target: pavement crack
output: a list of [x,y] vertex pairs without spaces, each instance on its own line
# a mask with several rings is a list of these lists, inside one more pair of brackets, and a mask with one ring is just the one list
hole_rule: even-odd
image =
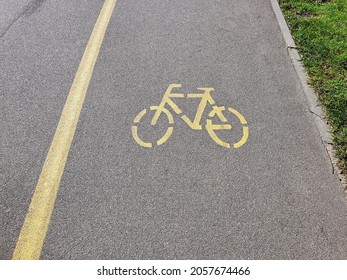
[[[330,153],[327,147],[327,145],[333,145],[333,143],[329,142],[327,142],[322,139],[322,143],[327,154],[329,158],[331,165],[332,174],[335,174],[335,167],[334,163],[333,158]],[[309,112],[313,114],[319,118],[323,121],[325,122],[325,119],[310,109],[309,108]]]
[[310,112],[318,117],[322,120],[325,121],[322,117],[313,111],[309,109]]
[[0,38],[4,37],[10,28],[20,19],[21,15],[20,13],[18,16],[17,14],[17,18],[16,16],[5,29],[0,35]]
[[31,2],[27,4],[21,13],[21,15],[30,16],[37,11],[38,8],[42,6],[42,4],[47,0],[34,0]]
[[287,48],[290,49],[297,49],[297,47],[296,46],[292,46],[288,45]]
[[323,140],[322,141],[323,145],[326,152],[329,158],[331,166],[331,170],[332,174],[335,174],[335,168],[333,160],[331,155],[328,149],[327,150],[327,145],[331,144],[330,145],[332,144],[330,143],[328,143]]
[[6,35],[7,33],[12,27],[20,18],[24,16],[28,17],[32,15],[46,0],[33,0],[27,4],[19,14],[17,14],[0,35],[0,39]]

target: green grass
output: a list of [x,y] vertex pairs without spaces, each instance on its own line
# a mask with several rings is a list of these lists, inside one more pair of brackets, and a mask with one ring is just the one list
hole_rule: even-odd
[[347,174],[347,0],[280,0],[279,3],[288,23],[300,53],[303,59],[303,63],[309,76],[309,82],[315,90],[325,110],[332,129],[335,147],[342,171]]

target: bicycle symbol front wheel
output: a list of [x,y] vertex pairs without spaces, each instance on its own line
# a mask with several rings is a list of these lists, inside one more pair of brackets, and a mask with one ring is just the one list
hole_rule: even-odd
[[[156,141],[152,142],[146,142],[139,137],[138,132],[138,125],[147,112],[147,108],[138,113],[136,117],[134,119],[134,123],[132,127],[132,135],[137,144],[138,144],[143,147],[150,148],[154,145],[158,145],[159,146],[163,144],[168,140],[171,135],[173,131],[173,126],[172,126],[174,122],[173,117],[169,110],[165,108],[161,108],[161,113],[165,114],[168,120],[168,125],[169,125],[166,131],[163,136]],[[158,110],[159,106],[151,106],[149,111],[154,111],[154,113]]]
[[218,137],[215,131],[228,130],[232,130],[232,125],[227,122],[227,120],[221,112],[224,111],[232,113],[232,114],[242,127],[242,136],[237,141],[232,144],[233,148],[239,148],[247,142],[249,134],[249,130],[247,122],[243,115],[236,110],[230,107],[226,108],[224,107],[217,107],[210,112],[208,116],[211,117],[218,115],[220,119],[223,123],[221,124],[213,124],[211,119],[208,118],[206,121],[206,129],[213,140],[219,145],[226,148],[231,148],[231,143],[223,141],[220,137]]

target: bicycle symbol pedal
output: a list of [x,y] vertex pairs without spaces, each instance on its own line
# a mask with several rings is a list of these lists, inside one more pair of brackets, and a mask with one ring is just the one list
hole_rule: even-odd
[[[143,147],[150,148],[155,145],[159,146],[165,143],[171,135],[173,131],[174,119],[172,113],[165,107],[170,107],[192,130],[202,130],[201,119],[208,103],[212,108],[206,120],[205,128],[212,139],[214,141],[219,145],[225,148],[239,148],[247,142],[249,134],[249,129],[247,125],[247,122],[243,115],[236,110],[230,107],[221,106],[217,106],[211,95],[213,88],[196,88],[204,93],[188,93],[186,96],[182,93],[172,93],[173,88],[181,88],[182,84],[170,84],[165,93],[162,100],[158,106],[150,106],[149,110],[145,109],[138,113],[134,119],[132,129],[132,135],[137,144]],[[147,142],[139,137],[138,132],[138,125],[146,113],[151,111],[155,112],[150,124],[154,127],[157,123],[159,118],[162,114],[166,115],[168,122],[166,132],[157,140],[153,142]],[[226,130],[231,130],[232,126],[224,115],[227,111],[233,114],[242,126],[242,134],[238,141],[234,143],[225,142],[217,136],[217,131]],[[186,115],[182,115],[182,111],[173,100],[175,98],[199,98],[201,99],[195,116],[193,121],[189,119]],[[213,123],[211,119],[217,117],[221,123]]]

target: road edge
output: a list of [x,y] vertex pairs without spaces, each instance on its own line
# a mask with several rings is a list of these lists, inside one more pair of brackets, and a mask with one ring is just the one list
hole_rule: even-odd
[[342,186],[346,198],[347,200],[347,181],[341,170],[338,166],[338,158],[336,157],[335,150],[333,146],[332,136],[330,127],[327,121],[326,115],[320,103],[316,94],[313,89],[308,83],[308,76],[302,62],[301,57],[296,48],[295,42],[279,5],[278,0],[270,0],[272,8],[277,20],[285,42],[288,52],[296,73],[299,78],[305,96],[309,106],[309,110],[313,116],[319,132],[324,147],[330,160],[332,167],[332,174],[336,174]]

